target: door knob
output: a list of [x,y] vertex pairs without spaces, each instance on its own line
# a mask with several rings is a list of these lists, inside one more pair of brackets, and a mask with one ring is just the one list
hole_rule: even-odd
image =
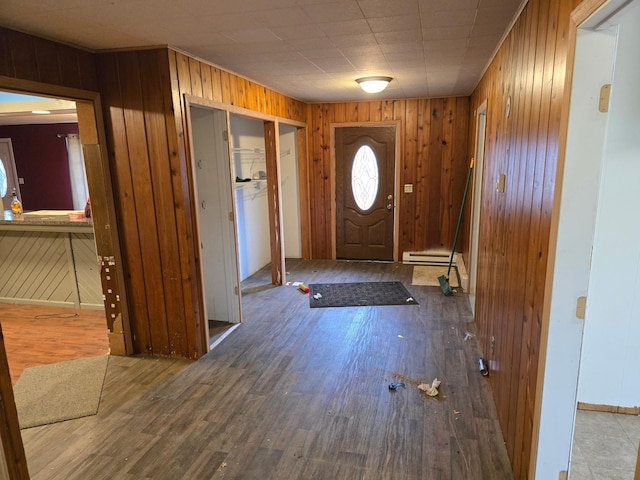
[[392,205],[390,202],[389,205],[388,203],[386,207],[387,209],[387,210],[391,211],[392,209]]

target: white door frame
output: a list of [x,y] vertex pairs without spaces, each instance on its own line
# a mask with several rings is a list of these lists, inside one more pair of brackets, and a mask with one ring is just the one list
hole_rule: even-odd
[[471,241],[469,255],[470,255],[469,284],[469,297],[472,313],[475,314],[475,305],[477,278],[478,257],[479,245],[478,246],[479,236],[482,189],[483,168],[484,160],[487,108],[488,101],[486,98],[476,111],[476,118],[474,174],[473,193],[471,208],[472,212],[470,237]]

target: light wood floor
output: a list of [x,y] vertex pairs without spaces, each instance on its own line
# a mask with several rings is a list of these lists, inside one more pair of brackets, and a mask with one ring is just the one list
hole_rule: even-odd
[[77,359],[103,355],[109,352],[109,348],[105,315],[103,310],[78,309],[57,307],[0,303],[0,323],[2,327],[12,382],[14,386],[22,372],[26,368]]
[[[207,355],[194,363],[161,358],[110,358],[99,414],[91,417],[22,431],[32,479],[351,479],[448,479],[461,480],[512,479],[511,473],[489,386],[477,370],[478,343],[463,340],[466,331],[475,332],[466,296],[444,297],[438,287],[411,287],[411,267],[395,264],[317,261],[287,261],[288,279],[306,282],[403,281],[420,306],[405,306],[308,309],[308,297],[293,287],[268,288],[268,268],[243,283],[243,323]],[[440,397],[426,398],[415,386],[436,377],[442,381]],[[389,382],[404,381],[408,387],[393,393],[388,390]]]

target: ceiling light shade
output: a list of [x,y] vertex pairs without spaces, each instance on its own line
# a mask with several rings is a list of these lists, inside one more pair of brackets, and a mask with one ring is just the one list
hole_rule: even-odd
[[362,89],[364,91],[368,93],[378,93],[384,90],[392,80],[392,77],[382,76],[374,76],[370,77],[364,77],[356,79],[356,81]]

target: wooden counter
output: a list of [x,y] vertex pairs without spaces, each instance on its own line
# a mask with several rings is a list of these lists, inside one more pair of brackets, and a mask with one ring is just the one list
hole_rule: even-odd
[[92,220],[84,218],[72,220],[69,215],[75,212],[47,211],[27,213],[14,218],[10,211],[4,211],[3,217],[0,221],[0,302],[67,306],[79,308],[104,308],[100,275],[98,267]]

